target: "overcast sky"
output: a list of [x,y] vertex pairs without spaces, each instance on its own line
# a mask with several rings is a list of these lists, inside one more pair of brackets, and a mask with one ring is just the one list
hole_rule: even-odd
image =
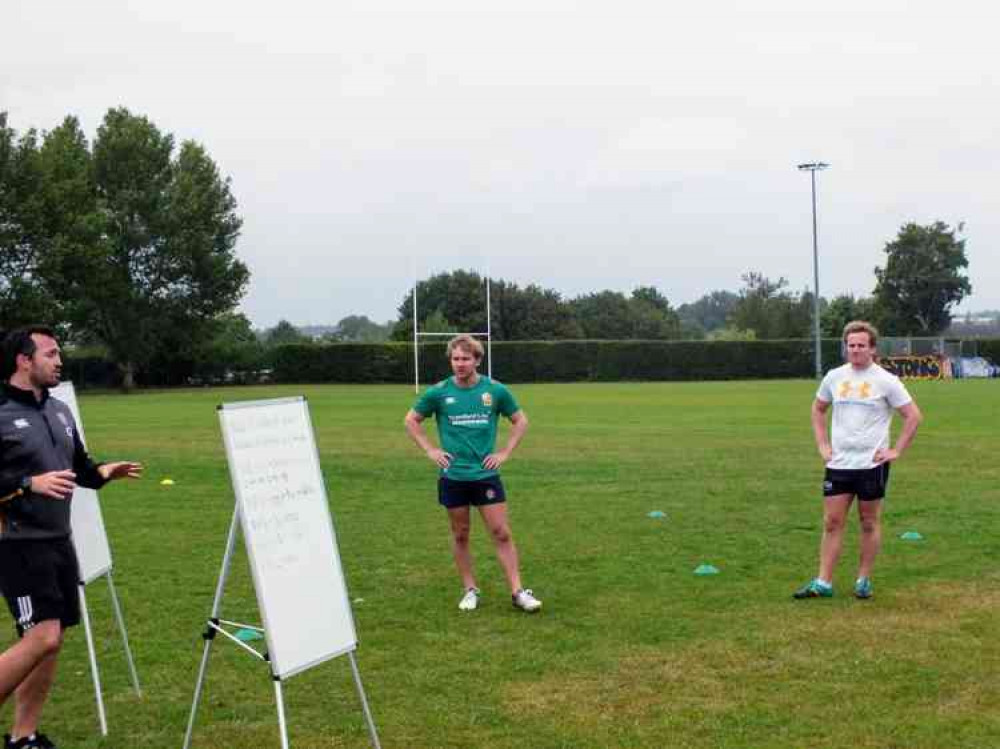
[[820,294],[869,294],[886,244],[906,221],[964,223],[973,294],[959,310],[1000,309],[1000,187],[1000,53],[994,39],[1000,20],[994,3],[849,0],[837,3],[706,1],[700,3],[431,0],[287,0],[257,5],[229,0],[6,1],[0,19],[0,104],[16,130],[51,129],[73,113],[91,138],[108,108],[124,105],[177,137],[202,142],[232,183],[245,221],[237,252],[253,273],[242,309],[259,328],[287,319],[297,324],[334,323],[350,313],[391,320],[414,278],[464,267],[523,284],[536,283],[568,296],[654,284],[677,306],[716,289],[738,290],[748,269],[787,278],[795,291],[813,283],[809,178],[795,164],[822,159],[833,166],[818,175]]

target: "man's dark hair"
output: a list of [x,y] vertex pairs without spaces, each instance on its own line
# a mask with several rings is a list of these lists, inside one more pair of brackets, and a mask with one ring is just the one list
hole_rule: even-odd
[[16,370],[16,356],[23,355],[30,357],[35,353],[37,346],[32,337],[34,335],[42,335],[52,338],[56,337],[54,330],[48,326],[40,325],[30,325],[13,330],[4,338],[2,368],[2,375],[5,380],[12,376]]

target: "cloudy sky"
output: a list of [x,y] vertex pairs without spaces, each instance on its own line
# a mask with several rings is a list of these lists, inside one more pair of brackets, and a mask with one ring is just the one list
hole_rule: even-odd
[[92,137],[109,107],[126,106],[179,138],[201,141],[231,181],[246,223],[237,250],[254,275],[243,308],[255,325],[333,323],[350,313],[391,320],[414,278],[463,267],[568,295],[654,284],[676,305],[716,289],[736,290],[748,269],[788,279],[794,290],[813,284],[809,178],[795,164],[821,159],[833,166],[818,176],[821,295],[870,293],[884,245],[906,221],[964,223],[973,294],[959,310],[1000,309],[1000,215],[996,174],[1000,161],[1000,56],[994,38],[1000,12],[986,2],[833,2],[707,0],[700,3],[434,0],[292,0],[263,4],[217,0],[5,1],[0,28],[0,106],[17,130],[50,129],[73,113]]

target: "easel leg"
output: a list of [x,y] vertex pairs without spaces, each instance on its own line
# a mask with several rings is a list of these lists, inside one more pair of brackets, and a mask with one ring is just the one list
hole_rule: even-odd
[[100,729],[103,736],[107,736],[108,731],[95,648],[87,604],[84,590],[85,586],[82,581],[78,587],[82,618],[84,623],[85,633],[97,705]]
[[[237,508],[233,514],[228,536],[226,549],[223,558],[210,619],[216,620],[220,612],[222,597],[235,544],[239,515]],[[211,644],[214,638],[214,631],[206,627],[204,649],[196,685],[183,748],[189,749],[190,745],[199,702],[207,669],[209,655]]]
[[379,740],[374,722],[369,707],[354,654],[354,651],[348,653],[349,658],[356,686],[361,702],[368,728],[372,745],[376,749],[381,749]]
[[286,719],[283,700],[283,696],[280,678],[274,676],[274,682],[276,697],[279,726],[281,737],[281,743],[282,749],[289,749],[289,745]]
[[124,619],[113,581],[110,569],[107,573],[107,578],[115,615],[121,635],[126,656],[134,689],[137,696],[141,697],[142,695],[140,684],[129,642]]
[[198,675],[190,714],[183,746],[186,749],[190,747],[194,724],[208,662],[209,655],[212,639],[206,636],[204,648]]

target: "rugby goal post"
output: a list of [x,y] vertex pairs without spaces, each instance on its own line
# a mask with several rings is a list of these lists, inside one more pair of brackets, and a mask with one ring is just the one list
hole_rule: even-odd
[[451,338],[457,335],[469,335],[479,338],[485,338],[486,344],[487,376],[492,377],[491,332],[491,304],[490,300],[491,286],[488,271],[484,278],[486,294],[486,332],[469,331],[453,333],[425,332],[419,331],[418,303],[418,295],[419,281],[415,276],[412,293],[413,323],[413,341],[414,363],[415,393],[419,393],[419,347],[421,337],[431,338],[436,337],[444,337]]

